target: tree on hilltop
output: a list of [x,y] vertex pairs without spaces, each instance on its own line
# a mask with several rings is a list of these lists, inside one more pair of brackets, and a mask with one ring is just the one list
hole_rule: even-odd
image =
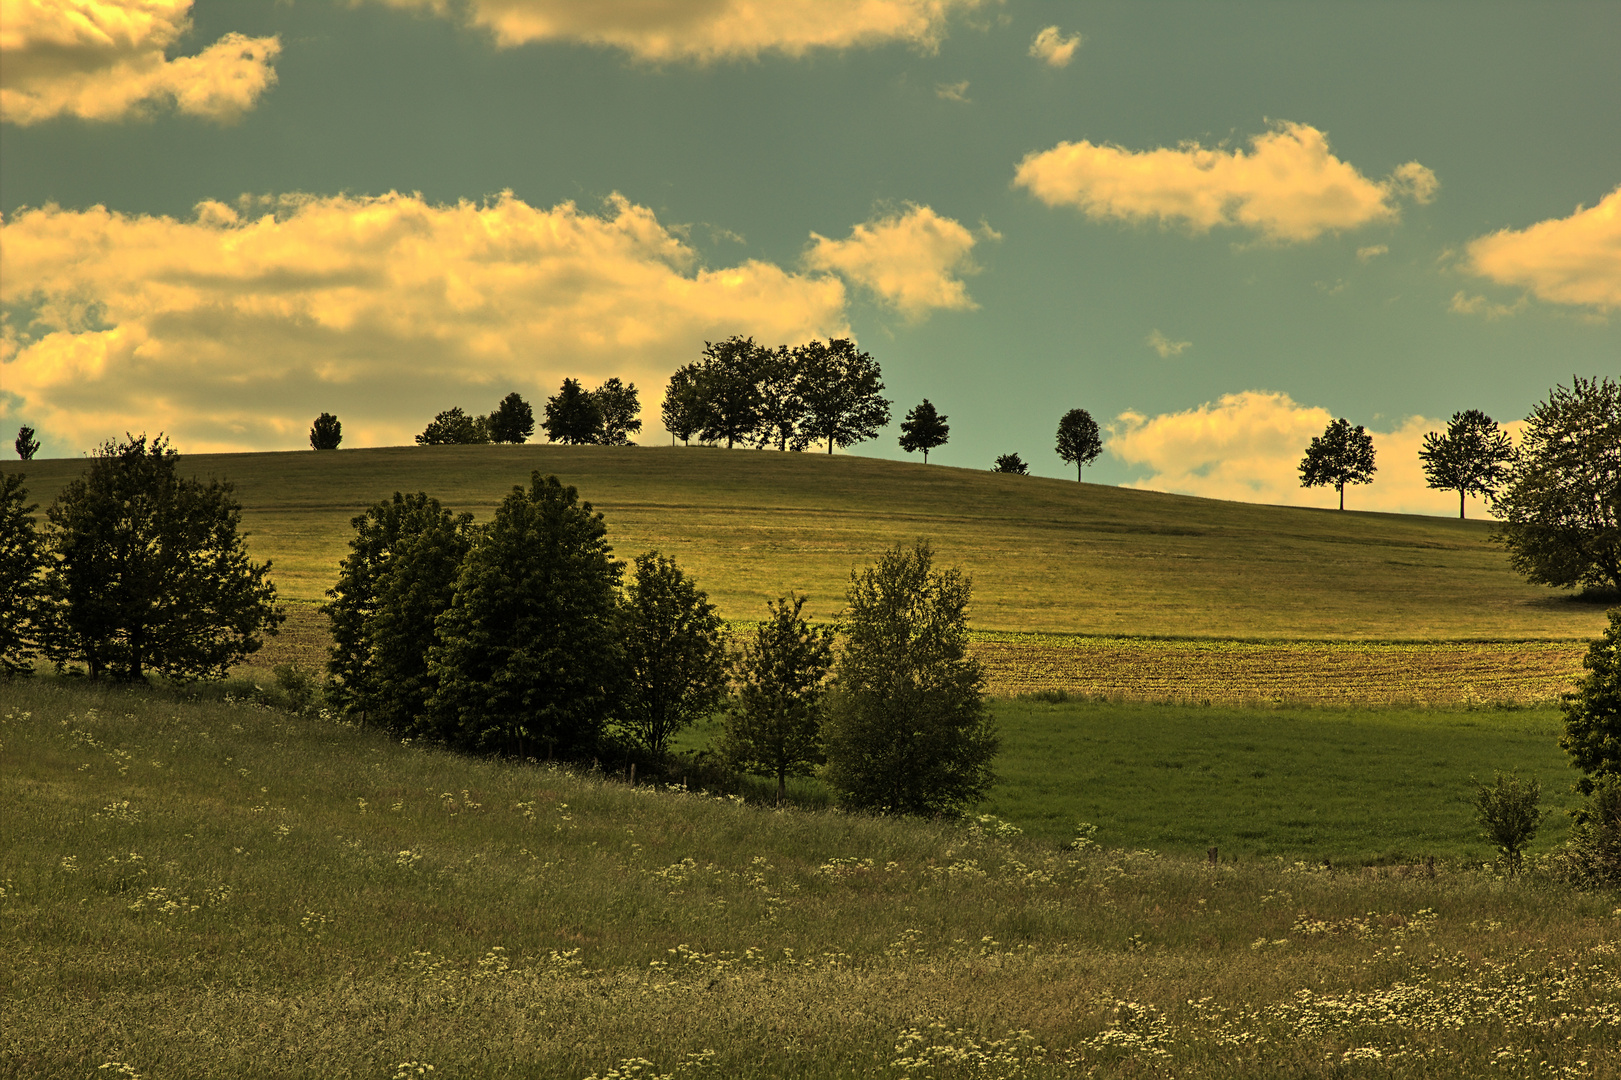
[[437,414],[424,431],[414,438],[418,445],[469,445],[484,444],[490,441],[484,417],[468,415],[459,405]]
[[875,437],[880,429],[890,421],[890,401],[880,395],[884,389],[879,366],[867,352],[859,351],[849,338],[834,338],[825,343],[814,340],[797,348],[802,369],[802,396],[804,415],[801,427],[801,442],[806,445],[825,441],[830,455],[835,445],[844,448]]
[[1466,495],[1470,493],[1491,496],[1507,477],[1514,453],[1510,438],[1491,417],[1477,409],[1453,414],[1445,434],[1430,432],[1425,435],[1419,455],[1430,487],[1442,490],[1457,490],[1460,500],[1460,520],[1464,519]]
[[1096,460],[1103,448],[1098,425],[1087,410],[1080,408],[1070,409],[1061,419],[1057,430],[1056,450],[1061,459],[1077,467],[1077,480],[1081,480],[1082,468]]
[[566,444],[581,445],[601,442],[603,419],[601,407],[596,398],[575,379],[565,378],[558,394],[548,398],[544,408],[545,418],[542,425],[550,441]]
[[901,425],[900,448],[909,453],[922,450],[927,465],[929,450],[946,444],[949,436],[948,417],[939,413],[926,397],[920,404],[909,411]]
[[699,384],[700,372],[697,364],[686,364],[677,369],[668,382],[661,410],[661,421],[674,439],[679,438],[685,446],[689,444],[690,438],[702,429],[702,404]]
[[799,430],[806,413],[805,392],[805,369],[802,352],[781,345],[776,349],[764,351],[760,357],[758,423],[754,438],[755,444],[760,447],[773,447],[779,451],[804,449]]
[[520,394],[515,391],[505,396],[486,420],[487,432],[492,442],[503,444],[523,444],[534,434],[535,424],[532,407]]
[[611,377],[590,394],[601,417],[598,439],[604,445],[618,446],[633,445],[630,436],[641,432],[642,422],[639,416],[641,408],[635,384],[625,384],[617,377]]
[[35,437],[35,429],[24,424],[20,429],[14,441],[14,447],[20,460],[27,461],[31,460],[40,448],[41,444]]
[[1339,494],[1339,509],[1343,511],[1345,484],[1369,484],[1375,471],[1375,454],[1372,437],[1360,424],[1353,429],[1346,419],[1340,418],[1330,422],[1323,435],[1312,439],[1299,466],[1302,487],[1334,486]]
[[1028,475],[1028,466],[1017,453],[998,455],[991,472],[1020,475]]
[[735,335],[721,342],[706,342],[703,357],[697,368],[695,383],[696,399],[699,405],[699,435],[707,442],[724,441],[728,449],[751,438],[760,428],[763,399],[761,382],[773,351],[755,344],[752,338]]
[[309,437],[311,448],[318,451],[325,450],[336,450],[342,441],[341,422],[334,414],[323,412],[313,422]]

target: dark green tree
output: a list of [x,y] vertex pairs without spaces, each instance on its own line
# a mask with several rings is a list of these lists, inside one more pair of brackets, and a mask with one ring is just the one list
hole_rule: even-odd
[[722,342],[707,342],[698,368],[695,383],[699,407],[699,436],[710,443],[724,440],[728,449],[752,437],[761,424],[762,382],[772,350],[755,345],[753,339],[735,335]]
[[1519,449],[1507,479],[1491,503],[1500,522],[1495,535],[1506,547],[1512,567],[1533,583],[1569,588],[1585,587],[1621,592],[1621,383],[1609,378],[1585,379],[1576,376],[1570,388],[1556,387],[1527,419]]
[[624,682],[617,724],[638,744],[654,755],[665,754],[670,737],[713,711],[725,694],[725,625],[703,591],[671,560],[651,551],[634,559],[635,577],[627,586],[621,612],[620,640],[624,651]]
[[532,407],[520,394],[515,391],[505,396],[487,420],[487,429],[491,442],[506,444],[523,444],[534,434],[535,424]]
[[699,384],[701,373],[697,364],[686,364],[676,370],[669,381],[661,408],[661,421],[672,436],[672,441],[678,437],[684,445],[689,444],[690,438],[701,430],[703,409]]
[[1375,471],[1375,453],[1372,437],[1360,424],[1353,429],[1346,419],[1333,420],[1327,427],[1323,435],[1312,439],[1299,466],[1302,487],[1334,486],[1339,494],[1339,509],[1344,510],[1344,489],[1346,484],[1369,484]]
[[833,628],[808,626],[801,613],[806,598],[792,595],[768,603],[770,617],[756,627],[753,637],[744,642],[732,664],[732,677],[737,689],[725,716],[721,755],[736,768],[777,778],[779,806],[785,797],[787,777],[809,775],[822,759],[821,731],[825,712],[824,703],[833,657]]
[[1460,520],[1464,519],[1467,493],[1491,496],[1507,477],[1514,454],[1511,440],[1492,418],[1477,409],[1453,414],[1445,434],[1430,432],[1425,435],[1419,456],[1431,488],[1458,491],[1460,499]]
[[356,532],[323,611],[330,619],[333,644],[328,658],[329,698],[345,715],[400,735],[418,734],[431,688],[426,657],[434,641],[434,620],[449,607],[461,562],[471,543],[472,517],[470,513],[452,514],[426,493],[396,494],[389,500],[382,500],[351,521]]
[[639,416],[641,409],[637,387],[633,384],[625,384],[616,376],[607,380],[591,394],[602,417],[600,439],[603,444],[615,446],[634,445],[630,436],[641,433],[642,422]]
[[578,445],[593,444],[601,441],[603,430],[603,415],[596,398],[574,379],[566,377],[558,394],[548,399],[544,408],[545,418],[542,425],[550,441]]
[[907,453],[922,451],[927,465],[929,451],[947,443],[949,435],[948,417],[940,414],[927,398],[909,411],[901,425],[900,448]]
[[0,597],[7,598],[0,605],[0,678],[31,674],[33,668],[32,659],[37,653],[42,596],[42,571],[45,565],[44,548],[33,518],[37,505],[28,503],[23,473],[0,473]]
[[835,338],[825,343],[815,340],[796,348],[802,373],[802,397],[804,413],[799,436],[802,446],[826,441],[829,455],[836,446],[847,447],[874,437],[890,420],[890,401],[880,395],[884,388],[879,366],[868,353],[859,351],[851,339]]
[[622,661],[618,640],[617,594],[622,565],[612,559],[602,515],[580,501],[576,489],[535,471],[528,490],[514,487],[462,561],[451,606],[436,620],[436,641],[429,653],[429,676],[435,687],[427,709],[444,741],[470,749],[526,756],[537,751],[566,758],[585,754],[595,747],[616,702]]
[[804,448],[799,439],[799,425],[805,414],[803,371],[800,354],[783,346],[762,353],[759,387],[759,423],[753,437],[755,445],[784,451]]
[[934,572],[932,550],[926,542],[907,550],[898,546],[884,553],[876,566],[852,573],[841,630],[844,643],[836,665],[825,730],[826,780],[854,807],[909,814],[952,814],[981,799],[994,779],[991,766],[999,741],[985,702],[982,667],[967,652],[970,581],[955,569]]
[[1588,673],[1578,682],[1574,691],[1563,696],[1564,732],[1559,742],[1583,774],[1577,786],[1584,794],[1591,794],[1596,781],[1608,775],[1621,780],[1621,607],[1609,611],[1609,626],[1600,637],[1591,642],[1583,663]]
[[1522,778],[1516,773],[1505,774],[1498,772],[1491,784],[1477,782],[1474,802],[1477,818],[1484,835],[1497,848],[1512,875],[1519,872],[1523,853],[1549,815],[1540,809],[1541,787],[1536,777]]
[[1021,475],[1028,475],[1028,466],[1017,453],[998,455],[992,470],[994,472]]
[[177,680],[222,677],[230,666],[261,648],[261,633],[275,634],[283,618],[269,574],[270,563],[251,563],[240,528],[241,510],[229,483],[181,478],[176,454],[161,435],[149,442],[145,435],[98,448],[85,475],[69,484],[50,508],[49,568],[45,585],[52,607],[44,638],[46,654],[59,666],[83,660],[91,676],[138,682],[151,670]]
[[341,423],[335,415],[323,411],[314,421],[310,433],[310,445],[313,450],[336,450],[342,441]]
[[39,449],[41,444],[35,437],[35,431],[32,427],[25,425],[20,428],[14,443],[14,447],[21,460],[28,461],[32,459]]
[[418,445],[461,445],[482,444],[490,442],[484,417],[468,415],[459,405],[437,414],[424,431],[414,438]]
[[1056,451],[1062,460],[1076,466],[1078,482],[1081,478],[1083,467],[1092,463],[1101,454],[1103,447],[1098,425],[1087,410],[1080,408],[1070,409],[1061,419],[1056,434]]

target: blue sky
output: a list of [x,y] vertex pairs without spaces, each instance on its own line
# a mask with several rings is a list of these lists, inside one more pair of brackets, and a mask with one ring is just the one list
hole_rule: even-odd
[[75,455],[125,431],[167,431],[182,450],[301,448],[315,413],[337,412],[349,446],[405,443],[442,407],[486,411],[513,388],[538,403],[567,376],[637,382],[652,443],[667,374],[715,339],[739,332],[776,344],[849,331],[880,361],[896,409],[893,429],[853,452],[899,458],[898,420],[925,395],[950,417],[952,438],[930,461],[979,469],[1016,450],[1042,475],[1073,475],[1051,450],[1058,416],[1080,405],[1111,433],[1088,479],[1233,498],[1332,506],[1333,492],[1298,490],[1293,470],[1306,440],[1337,415],[1374,430],[1381,472],[1348,506],[1448,513],[1452,496],[1426,490],[1415,457],[1422,434],[1464,408],[1515,421],[1558,381],[1621,372],[1621,4],[1038,3],[1015,0],[713,0],[676,4],[572,0],[6,3],[0,90],[1,435],[30,422],[50,455]]

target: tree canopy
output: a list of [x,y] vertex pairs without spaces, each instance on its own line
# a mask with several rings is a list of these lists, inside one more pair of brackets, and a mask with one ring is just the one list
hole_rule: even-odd
[[624,682],[618,717],[619,726],[647,751],[662,756],[671,736],[714,710],[725,692],[725,625],[704,593],[672,560],[650,551],[634,559],[635,575],[626,588],[620,616],[620,641],[624,650]]
[[821,733],[827,684],[832,664],[834,632],[831,627],[811,628],[801,615],[806,597],[792,595],[768,602],[769,615],[742,644],[731,666],[736,693],[725,715],[721,754],[733,767],[777,778],[779,805],[785,797],[787,777],[808,775],[822,758]]
[[631,435],[640,433],[642,425],[638,392],[634,384],[625,384],[617,377],[611,377],[590,394],[602,418],[596,439],[605,445],[617,446],[632,445]]
[[342,441],[341,422],[334,414],[323,412],[313,422],[309,437],[311,448],[315,450],[336,450]]
[[721,342],[707,342],[696,372],[695,386],[699,410],[699,436],[707,442],[724,441],[728,449],[751,438],[760,426],[762,399],[761,382],[772,351],[756,344],[751,337],[734,336]]
[[1312,439],[1299,466],[1302,487],[1333,486],[1339,493],[1339,510],[1344,510],[1344,489],[1346,484],[1369,484],[1376,470],[1373,437],[1359,424],[1353,429],[1345,418],[1330,421],[1323,435]]
[[32,459],[39,449],[41,444],[35,437],[35,429],[26,425],[22,425],[14,441],[14,448],[21,460],[28,461]]
[[423,432],[414,437],[418,445],[457,445],[484,444],[490,441],[483,417],[469,415],[458,405],[436,415]]
[[1056,450],[1061,459],[1076,466],[1078,482],[1084,467],[1097,459],[1103,448],[1098,425],[1087,410],[1080,408],[1070,409],[1061,419],[1056,434]]
[[487,431],[491,442],[503,444],[523,444],[534,434],[535,424],[532,407],[518,392],[514,391],[506,395],[486,420]]
[[673,373],[668,383],[661,409],[661,423],[672,434],[672,439],[679,438],[685,444],[702,429],[702,402],[699,384],[700,372],[697,364],[685,364]]
[[929,450],[946,444],[949,436],[948,417],[940,414],[927,398],[908,412],[901,425],[900,448],[909,454],[921,450],[927,465]]
[[40,574],[45,564],[43,545],[33,518],[37,505],[28,503],[23,473],[8,472],[0,475],[0,597],[8,598],[0,606],[0,677],[23,675],[32,672],[32,659],[37,653],[42,597]]
[[601,438],[603,419],[601,407],[596,398],[575,379],[565,378],[558,393],[547,400],[544,409],[545,418],[542,425],[550,441],[578,445],[597,443]]
[[1492,418],[1477,409],[1453,414],[1445,434],[1430,432],[1425,435],[1419,455],[1430,487],[1442,490],[1455,490],[1459,493],[1460,519],[1465,519],[1465,498],[1470,493],[1491,496],[1507,477],[1514,454],[1511,440]]
[[1572,764],[1584,773],[1577,787],[1585,794],[1592,794],[1596,784],[1606,777],[1621,783],[1621,607],[1609,611],[1609,626],[1600,637],[1591,642],[1583,663],[1588,673],[1578,683],[1575,691],[1563,696],[1564,732],[1559,743],[1572,758]]
[[879,366],[867,352],[859,351],[849,338],[834,338],[825,343],[814,340],[797,348],[802,368],[802,400],[804,408],[801,432],[806,444],[826,441],[829,455],[835,446],[846,447],[873,438],[890,419],[890,401],[880,395],[884,389]]

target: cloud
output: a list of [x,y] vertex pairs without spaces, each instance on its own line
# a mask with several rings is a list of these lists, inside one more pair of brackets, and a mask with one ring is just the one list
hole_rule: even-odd
[[[1238,501],[1333,508],[1338,496],[1332,488],[1300,488],[1298,466],[1307,445],[1335,418],[1326,408],[1299,405],[1285,393],[1248,391],[1225,396],[1192,409],[1150,416],[1134,412],[1123,413],[1108,427],[1107,451],[1130,465],[1149,470],[1149,475],[1125,486]],[[1346,504],[1349,509],[1456,515],[1457,493],[1429,489],[1417,454],[1427,431],[1445,431],[1446,422],[1413,416],[1387,431],[1372,430],[1378,468],[1371,485],[1347,486]],[[1468,512],[1472,518],[1486,515],[1483,501],[1471,497]]]
[[1400,197],[1423,203],[1432,200],[1439,185],[1431,171],[1414,161],[1401,166],[1384,181],[1374,182],[1330,152],[1326,134],[1308,125],[1285,123],[1250,140],[1251,151],[1205,148],[1196,143],[1139,152],[1116,146],[1062,142],[1050,150],[1028,154],[1018,165],[1014,182],[1050,206],[1073,205],[1094,219],[1174,221],[1199,234],[1218,226],[1247,227],[1276,242],[1308,241],[1322,234],[1398,220]]
[[396,8],[425,9],[444,17],[459,17],[491,33],[499,47],[508,48],[535,42],[561,40],[620,49],[641,60],[656,62],[676,60],[703,62],[754,57],[770,51],[798,57],[813,50],[867,47],[898,41],[931,53],[939,46],[951,15],[985,6],[986,0],[647,0],[379,0]]
[[960,82],[951,84],[941,83],[936,85],[936,94],[940,99],[969,104],[971,99],[967,96],[969,81],[965,80]]
[[[1473,240],[1467,247],[1467,270],[1498,283],[1523,288],[1543,301],[1566,305],[1589,306],[1605,311],[1621,306],[1621,187],[1616,188],[1591,209],[1579,206],[1569,217],[1545,220],[1522,230],[1503,230]],[[1455,297],[1453,310],[1459,310]]]
[[1358,247],[1356,254],[1357,259],[1362,262],[1368,262],[1377,257],[1387,254],[1389,250],[1388,246],[1383,244]]
[[1146,344],[1158,353],[1161,358],[1168,358],[1179,355],[1191,346],[1191,341],[1173,341],[1156,328],[1147,337]]
[[569,375],[593,382],[614,375],[638,383],[650,432],[657,428],[658,399],[670,372],[712,340],[743,332],[773,343],[846,333],[844,285],[835,278],[806,276],[755,260],[711,270],[649,210],[614,195],[598,215],[567,203],[537,209],[506,193],[486,203],[430,204],[415,194],[373,197],[301,196],[200,204],[191,220],[90,210],[24,209],[0,226],[7,270],[1,282],[0,383],[8,391],[7,416],[27,420],[61,446],[83,449],[128,430],[168,431],[185,451],[301,448],[312,418],[325,409],[343,418],[347,445],[407,444],[437,411],[454,405],[484,411],[516,389],[537,405]]
[[[977,272],[970,255],[976,241],[974,234],[955,220],[941,216],[926,206],[910,206],[905,212],[856,225],[847,240],[833,240],[812,232],[812,243],[804,255],[804,266],[813,270],[835,272],[868,289],[907,318],[919,319],[933,309],[974,310],[977,306],[968,295],[965,284],[958,275]],[[987,228],[985,232],[992,239],[1000,238]]]
[[1077,49],[1083,44],[1083,38],[1079,33],[1067,37],[1062,34],[1058,26],[1054,25],[1043,29],[1036,34],[1029,49],[1028,54],[1056,68],[1061,68],[1068,65]]
[[1463,291],[1456,291],[1451,299],[1448,309],[1452,314],[1481,315],[1490,320],[1511,316],[1523,311],[1527,306],[1527,300],[1523,295],[1513,306],[1494,302],[1481,295],[1470,296]]
[[159,105],[173,105],[179,112],[227,122],[254,106],[260,96],[277,81],[274,63],[281,49],[279,37],[252,38],[230,32],[198,55],[166,59],[164,51],[190,29],[191,0],[63,0],[54,4],[34,0],[4,0],[0,5],[0,120],[25,126],[63,115],[105,122],[148,113]]

